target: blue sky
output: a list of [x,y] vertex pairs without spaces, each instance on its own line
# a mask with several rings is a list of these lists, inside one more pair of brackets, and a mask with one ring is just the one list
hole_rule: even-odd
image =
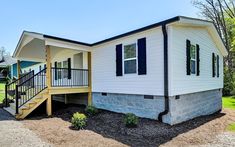
[[36,1],[28,0],[2,0],[0,3],[0,47],[3,46],[12,53],[14,50],[21,34],[23,30],[32,31],[42,33],[89,43],[92,43],[98,41],[145,26],[172,17],[179,15],[194,17],[198,17],[198,10],[191,4],[191,0],[40,0]]

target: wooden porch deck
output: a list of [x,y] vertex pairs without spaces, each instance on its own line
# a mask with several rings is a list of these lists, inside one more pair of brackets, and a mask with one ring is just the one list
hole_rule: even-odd
[[80,86],[76,87],[50,87],[48,90],[48,91],[50,95],[61,94],[67,94],[82,93],[86,93],[90,92],[90,88],[87,86]]

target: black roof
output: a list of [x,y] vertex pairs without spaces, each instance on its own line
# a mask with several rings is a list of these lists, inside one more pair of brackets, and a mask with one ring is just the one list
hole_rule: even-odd
[[176,16],[176,17],[171,18],[154,24],[141,28],[135,30],[119,35],[106,39],[105,39],[101,41],[96,42],[92,44],[76,41],[68,39],[57,37],[49,35],[44,34],[42,35],[46,38],[56,39],[57,40],[69,42],[82,45],[88,46],[92,46],[101,44],[107,42],[117,39],[127,36],[137,33],[147,30],[163,25],[165,25],[173,22],[178,21],[180,20],[180,16]]

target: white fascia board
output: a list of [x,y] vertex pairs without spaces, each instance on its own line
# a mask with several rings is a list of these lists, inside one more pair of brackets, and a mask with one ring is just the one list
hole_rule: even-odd
[[198,27],[206,27],[214,41],[217,46],[221,52],[223,56],[227,56],[228,54],[227,50],[224,44],[215,27],[213,23],[209,21],[197,19],[190,18],[184,17],[180,17],[179,23],[184,25]]
[[91,51],[91,47],[90,47],[83,45],[82,45],[71,43],[65,41],[61,41],[54,39],[46,38],[44,39],[45,41],[45,45],[53,46],[58,47],[65,48],[69,49],[82,51],[86,51],[90,52]]
[[41,34],[33,32],[29,32],[25,31],[24,34],[25,35],[31,36],[31,37],[43,40],[44,39],[43,34]]

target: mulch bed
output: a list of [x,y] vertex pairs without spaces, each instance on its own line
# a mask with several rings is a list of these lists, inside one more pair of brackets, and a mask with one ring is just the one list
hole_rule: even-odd
[[[123,122],[124,115],[122,114],[110,112],[109,111],[99,110],[99,113],[95,116],[88,118],[86,130],[89,130],[98,133],[104,137],[113,139],[124,144],[131,146],[158,146],[167,142],[179,135],[199,127],[200,126],[213,120],[224,116],[223,112],[207,116],[200,117],[180,124],[172,126],[165,124],[159,122],[154,120],[140,118],[139,123],[137,128],[126,128]],[[57,105],[58,109],[54,107],[56,109],[57,109],[54,113],[52,117],[61,118],[62,120],[70,122],[72,115],[76,112],[80,112],[84,113],[84,107],[80,106],[68,105],[58,106]],[[201,139],[195,138],[191,138],[190,142],[193,144],[200,144],[213,137],[209,132],[208,135]],[[33,116],[32,119],[39,119],[42,117],[37,117]],[[217,132],[217,130],[213,131],[213,132]]]

